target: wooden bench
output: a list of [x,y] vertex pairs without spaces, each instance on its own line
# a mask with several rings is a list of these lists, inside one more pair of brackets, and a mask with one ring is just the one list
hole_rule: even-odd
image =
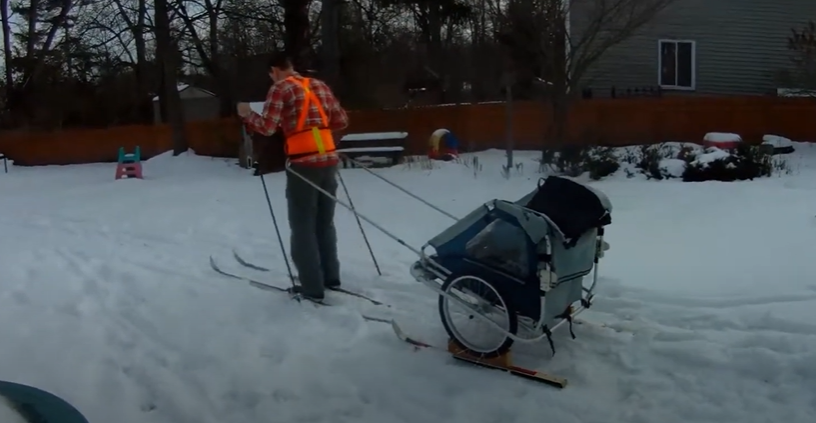
[[405,142],[408,136],[407,132],[385,132],[381,133],[366,133],[348,134],[342,137],[337,150],[341,155],[343,168],[357,167],[352,160],[359,162],[369,167],[388,167],[399,163],[403,155]]

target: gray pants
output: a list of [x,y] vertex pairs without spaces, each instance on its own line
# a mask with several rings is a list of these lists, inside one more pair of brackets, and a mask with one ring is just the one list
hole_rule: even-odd
[[[304,295],[323,295],[325,283],[339,280],[339,262],[337,252],[337,238],[334,222],[335,202],[294,174],[287,172],[286,194],[291,235],[291,255],[299,276]],[[292,164],[291,169],[332,195],[336,195],[337,185],[337,166],[323,167],[314,167]]]

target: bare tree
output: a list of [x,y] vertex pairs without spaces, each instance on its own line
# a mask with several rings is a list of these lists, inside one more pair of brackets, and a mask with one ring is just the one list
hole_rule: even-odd
[[176,56],[172,51],[174,46],[171,34],[170,20],[168,15],[169,9],[167,0],[155,0],[154,4],[156,49],[157,57],[160,64],[161,80],[161,89],[159,93],[161,107],[166,107],[166,114],[172,130],[173,144],[173,155],[179,155],[188,150],[183,118],[181,101],[176,78],[177,64],[171,59]]
[[[219,28],[220,20],[224,13],[224,0],[203,0],[203,2],[182,0],[174,3],[176,11],[183,22],[186,33],[202,65],[215,81],[218,88],[217,93],[221,102],[220,110],[221,116],[230,116],[234,111],[233,103],[231,95],[231,80],[229,72],[230,66],[226,66],[229,56],[221,53],[220,44],[220,33]],[[199,34],[198,26],[204,26],[206,35]],[[195,14],[190,13],[195,10]]]
[[[167,0],[170,44],[159,47],[153,2],[146,0],[112,0],[106,3],[93,0],[0,0],[6,7],[6,72],[2,79],[12,82],[8,103],[22,111],[25,102],[41,115],[37,119],[76,125],[106,125],[124,122],[148,122],[149,92],[164,93],[169,82],[166,65],[172,66],[175,78],[216,91],[223,102],[222,111],[232,113],[232,98],[239,92],[262,92],[267,82],[264,76],[249,84],[245,75],[262,54],[285,45],[303,71],[317,64],[311,60],[322,53],[327,79],[343,81],[338,91],[351,107],[399,107],[405,105],[417,84],[427,89],[413,98],[412,105],[465,100],[500,100],[502,61],[483,59],[496,56],[502,50],[492,33],[511,15],[508,4],[522,0],[361,0],[333,1],[334,11],[318,19],[322,4],[312,0]],[[168,95],[159,95],[163,113],[170,111]],[[542,68],[530,74],[549,81],[549,72]],[[530,90],[515,90],[517,97]],[[510,22],[507,27],[519,27],[518,22]],[[536,62],[545,54],[537,51]],[[537,5],[545,0],[530,0]]]
[[[566,2],[559,0],[509,0],[502,17],[497,33],[499,40],[507,47],[510,61],[514,63],[517,84],[525,84],[528,91],[537,86],[543,91],[552,111],[552,140],[556,146],[566,146],[565,133],[571,103],[577,96],[581,82],[609,49],[627,40],[669,6],[674,0],[574,0]],[[493,6],[494,10],[502,10],[494,1]]]
[[321,45],[322,55],[321,59],[322,67],[322,73],[324,78],[335,91],[339,91],[337,86],[340,82],[339,51],[339,37],[340,33],[339,29],[340,1],[336,0],[323,0],[321,12]]
[[2,25],[3,45],[4,61],[4,82],[6,87],[11,87],[13,84],[12,61],[12,52],[10,18],[10,9],[9,0],[0,0],[0,22]]
[[147,48],[147,43],[146,36],[148,32],[147,27],[148,12],[147,7],[147,0],[135,0],[135,11],[132,12],[126,9],[125,5],[122,0],[113,0],[116,7],[128,30],[132,33],[136,55],[135,60],[131,60],[131,64],[135,70],[136,80],[136,91],[138,97],[144,96],[149,91],[147,80],[148,75]]
[[788,38],[788,48],[791,53],[792,68],[783,73],[783,80],[793,92],[788,94],[803,96],[816,96],[813,91],[816,91],[816,25],[812,20],[809,23],[801,28],[795,28],[791,30],[791,34]]
[[278,48],[278,44],[283,45],[284,32],[283,27],[283,11],[281,5],[255,0],[230,0],[223,5],[224,18],[219,28],[221,32],[219,36],[219,46],[222,51],[237,58],[244,58],[268,52],[272,49]]
[[309,0],[279,0],[284,10],[283,22],[285,31],[284,42],[285,48],[293,60],[296,68],[302,69],[309,66],[307,62],[310,40]]
[[[6,56],[6,77],[8,82],[8,73],[10,69],[12,84],[6,87],[8,101],[7,106],[13,114],[23,115],[25,120],[30,120],[34,113],[36,87],[49,59],[53,59],[53,50],[60,40],[58,36],[60,31],[70,27],[72,20],[71,13],[75,6],[85,3],[71,0],[30,0],[26,3],[22,2],[14,4],[4,2],[3,6],[5,43],[13,42],[14,35],[22,45],[23,56],[13,56],[4,49]],[[13,35],[9,27],[9,36],[5,36],[6,25],[10,25],[11,18],[8,14],[9,9],[16,14],[25,18],[23,30]],[[14,74],[16,70],[22,76],[15,81]],[[10,45],[8,50],[13,51]]]
[[461,0],[379,0],[388,5],[400,5],[408,12],[413,19],[413,23],[419,33],[418,41],[424,51],[426,60],[423,69],[435,79],[440,87],[438,91],[439,101],[443,103],[447,101],[447,92],[450,87],[449,81],[451,72],[446,59],[445,48],[451,45],[456,28],[468,22],[474,11],[474,7],[469,1]]
[[145,118],[149,99],[149,93],[155,89],[156,76],[152,74],[152,67],[148,58],[149,54],[148,43],[152,41],[152,23],[148,10],[147,0],[113,0],[109,2],[96,3],[80,24],[85,27],[85,39],[90,49],[103,52],[125,70],[132,71],[133,79],[129,78],[130,84],[129,95],[125,96],[128,102],[128,107],[131,120],[137,121]]

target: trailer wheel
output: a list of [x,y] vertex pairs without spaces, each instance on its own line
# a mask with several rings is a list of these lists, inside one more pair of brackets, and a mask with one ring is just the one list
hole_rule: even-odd
[[[441,320],[446,331],[452,340],[466,352],[480,358],[493,358],[506,354],[515,341],[507,335],[515,335],[518,330],[518,322],[517,313],[513,306],[504,299],[499,291],[490,283],[479,277],[471,275],[451,275],[440,288],[445,294],[439,296],[439,311]],[[475,314],[477,313],[488,318],[497,324],[501,330]],[[471,306],[466,308],[455,299],[461,300]]]

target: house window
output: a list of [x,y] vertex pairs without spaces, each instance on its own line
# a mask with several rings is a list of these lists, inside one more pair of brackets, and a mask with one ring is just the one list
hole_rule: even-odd
[[660,86],[665,89],[686,90],[694,90],[696,87],[696,45],[694,41],[682,40],[659,40],[658,65],[658,81]]

